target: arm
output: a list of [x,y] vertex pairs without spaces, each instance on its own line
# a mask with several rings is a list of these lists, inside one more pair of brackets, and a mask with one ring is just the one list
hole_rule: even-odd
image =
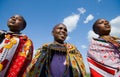
[[23,68],[21,72],[25,72],[25,71],[32,60],[33,53],[33,49],[34,50],[32,41],[29,39],[28,40],[25,44],[24,49],[26,53],[26,59],[24,63]]
[[[46,45],[44,50],[44,46],[42,46],[42,47],[36,50],[36,53],[31,62],[30,65],[29,65],[24,73],[24,76],[27,77],[34,77],[38,74],[35,73],[38,73],[40,74],[41,69],[42,70],[44,62],[45,62],[47,53],[46,50]],[[37,71],[38,70],[40,71]],[[37,72],[35,72],[35,71],[36,71]]]

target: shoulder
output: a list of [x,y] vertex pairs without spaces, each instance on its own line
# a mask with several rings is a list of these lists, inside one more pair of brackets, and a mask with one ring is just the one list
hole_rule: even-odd
[[93,38],[90,43],[89,46],[88,50],[91,50],[92,48],[92,50],[96,48],[96,49],[100,50],[98,49],[102,50],[100,49],[106,47],[110,48],[111,46],[109,42],[103,39],[99,38]]
[[76,48],[76,46],[74,44],[68,43],[66,44],[67,48]]
[[19,37],[24,40],[26,40],[32,42],[32,40],[25,34],[20,34]]
[[39,55],[43,54],[47,52],[48,46],[52,43],[46,43],[42,44],[36,51],[36,54],[34,55]]
[[38,49],[39,50],[47,50],[49,46],[51,43],[45,43],[41,45]]
[[53,43],[45,43],[41,45],[43,46],[40,48],[44,48],[45,46],[45,48],[49,46],[49,45]]
[[69,52],[73,52],[77,50],[76,46],[74,44],[68,43],[66,45],[67,49]]

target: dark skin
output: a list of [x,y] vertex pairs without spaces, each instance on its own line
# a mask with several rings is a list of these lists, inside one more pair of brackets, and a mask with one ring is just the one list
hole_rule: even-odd
[[26,26],[26,22],[22,16],[18,15],[15,15],[11,17],[10,18],[7,23],[8,26],[10,31],[14,33],[20,33],[20,31],[22,31]]
[[107,20],[103,19],[99,19],[94,23],[93,28],[94,32],[100,36],[109,36],[110,35],[111,27],[111,26]]
[[61,24],[57,24],[53,29],[52,33],[54,38],[54,42],[61,44],[64,44],[64,42],[67,36],[68,35],[66,26],[64,24],[60,23]]

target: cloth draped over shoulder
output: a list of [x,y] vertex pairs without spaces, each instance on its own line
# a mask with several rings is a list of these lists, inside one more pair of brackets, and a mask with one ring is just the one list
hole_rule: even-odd
[[4,38],[0,44],[0,77],[22,77],[22,76],[26,69],[29,63],[31,62],[32,58],[33,50],[33,46],[32,42],[26,35],[22,34],[15,34],[10,32],[6,32],[4,35]]
[[87,58],[89,65],[91,76],[92,77],[120,77],[120,70],[119,72],[120,68],[120,54],[119,45],[117,46],[114,44],[110,42],[105,40],[106,39],[97,38],[93,38],[90,44],[90,46],[87,54]]
[[[50,67],[51,54],[50,49],[54,48],[52,49],[54,49],[55,46],[51,44],[54,44],[52,43],[48,44],[44,44],[40,49],[38,49],[36,54],[31,63],[27,69],[26,74],[25,72],[25,77],[52,77],[52,75],[50,73],[50,69],[49,65]],[[66,75],[69,70],[66,70],[71,68],[73,70],[69,73],[71,73],[70,77],[81,77],[80,74],[81,71],[82,77],[85,77],[86,72],[82,57],[82,56],[79,51],[78,51],[74,45],[70,44],[65,44],[66,48],[67,48],[66,53],[66,66],[67,68],[64,73],[61,77],[66,77]],[[61,48],[60,50],[62,50]],[[58,49],[59,51],[59,48]]]

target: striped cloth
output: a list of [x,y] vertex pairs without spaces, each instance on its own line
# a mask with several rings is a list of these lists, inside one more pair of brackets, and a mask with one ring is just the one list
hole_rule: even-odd
[[3,40],[0,44],[0,77],[22,77],[22,76],[30,62],[31,62],[32,59],[33,47],[32,41],[25,35],[23,34],[19,34],[7,33],[6,35],[5,33],[5,38]]
[[91,43],[89,47],[88,53],[87,54],[87,58],[90,70],[91,76],[92,77],[120,77],[120,70],[119,72],[120,66],[120,52],[113,44],[109,43],[102,39],[92,39]]

